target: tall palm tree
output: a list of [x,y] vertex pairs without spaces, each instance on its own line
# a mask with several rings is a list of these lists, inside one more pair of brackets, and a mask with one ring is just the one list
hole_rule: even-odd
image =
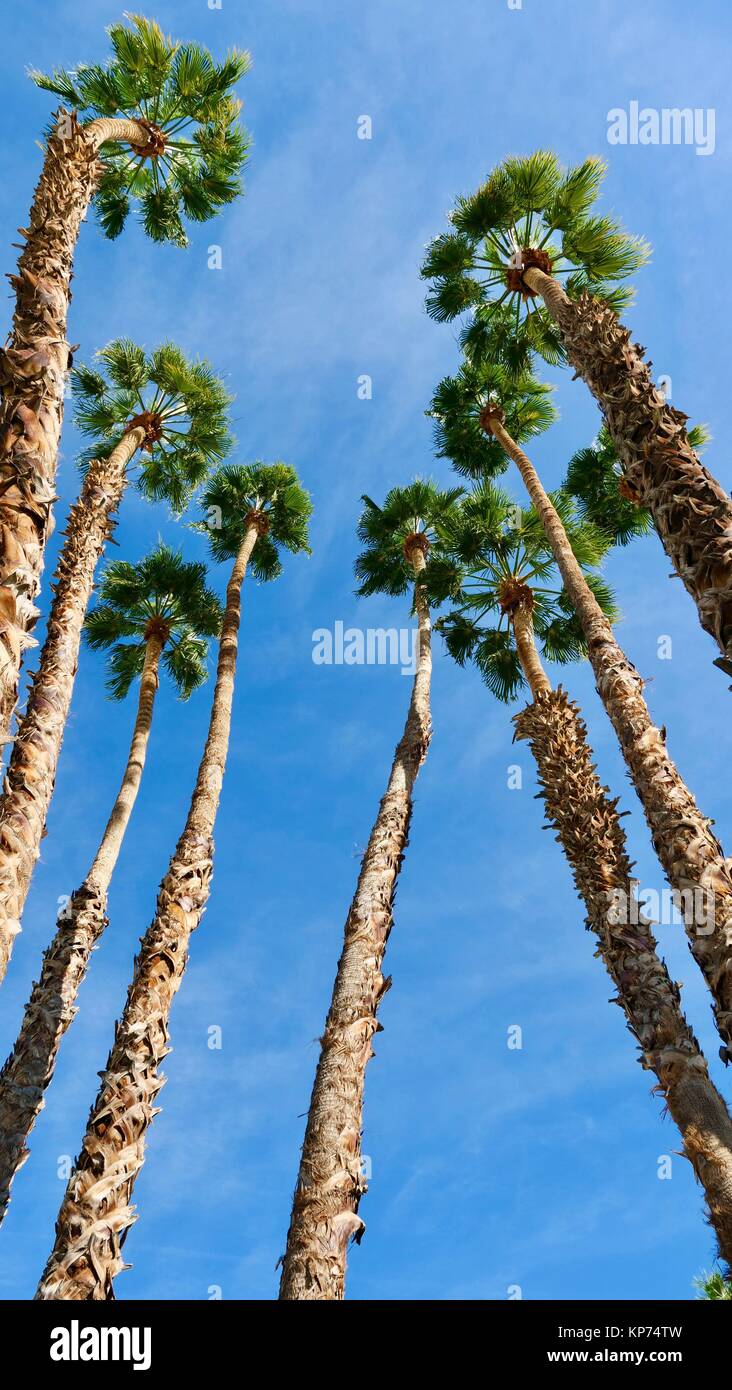
[[732,675],[732,500],[699,460],[685,428],[686,416],[668,404],[663,393],[654,383],[643,351],[616,317],[630,295],[615,283],[637,270],[649,253],[642,239],[626,235],[615,220],[592,211],[607,166],[595,157],[565,171],[551,152],[540,151],[527,158],[508,158],[473,195],[458,199],[450,217],[453,230],[430,243],[422,274],[435,282],[427,307],[437,319],[450,319],[470,307],[481,306],[485,321],[509,307],[514,316],[514,331],[525,349],[539,353],[550,363],[564,358],[585,381],[602,410],[627,483],[649,512],[674,569],[695,602],[702,627],[713,636],[723,654],[716,663]]
[[35,1297],[41,1300],[105,1300],[113,1297],[113,1279],[124,1266],[120,1248],[135,1217],[130,1204],[135,1181],[144,1163],[145,1134],[156,1112],[155,1100],[165,1080],[157,1069],[168,1051],[168,1014],[186,968],[190,935],[199,924],[209,897],[213,863],[213,833],[228,753],[238,644],[242,584],[249,565],[256,578],[270,581],[282,571],[278,551],[307,552],[310,500],[289,465],[256,463],[250,466],[225,466],[208,482],[203,497],[210,548],[215,560],[234,560],[227,586],[213,699],[207,737],[187,818],[159,891],[155,918],[142,940],[123,1013],[90,1116],[80,1153],[63,1198],[56,1226],[56,1239]]
[[36,82],[76,109],[72,114],[62,108],[53,121],[27,228],[20,228],[25,242],[12,283],[17,296],[9,344],[0,351],[0,571],[0,747],[8,738],[23,649],[31,645],[45,544],[51,532],[57,458],[64,406],[64,383],[71,356],[66,334],[75,245],[89,201],[93,198],[105,236],[119,235],[132,201],[139,208],[142,225],[152,240],[186,244],[183,220],[206,221],[237,196],[249,142],[238,120],[240,105],[231,90],[248,68],[248,55],[234,51],[219,64],[198,44],[180,44],[165,37],[155,22],[133,15],[128,24],[113,24],[108,31],[114,56],[106,66],[81,64],[75,73],[32,74]]
[[[651,515],[624,477],[615,446],[606,425],[602,424],[592,443],[575,451],[568,465],[564,486],[567,492],[576,499],[581,514],[605,532],[615,545],[626,546],[631,540],[648,534],[653,528]],[[701,452],[709,441],[710,435],[706,425],[694,425],[688,431],[689,442],[697,452]]]
[[357,534],[366,546],[356,562],[359,596],[383,592],[396,596],[411,592],[418,623],[419,651],[406,723],[394,755],[388,783],[364,854],[356,890],[346,920],[343,944],[313,1087],[287,1239],[279,1295],[281,1300],[341,1300],[344,1296],[347,1246],[352,1237],[359,1241],[365,1226],[357,1211],[366,1186],[362,1172],[361,1139],[365,1068],[372,1054],[372,1038],[379,1029],[376,1011],[391,982],[380,973],[393,919],[394,894],[408,839],[414,784],[430,743],[431,622],[424,577],[440,554],[440,531],[462,490],[442,491],[429,481],[418,480],[406,487],[391,489],[382,508],[366,496]]
[[43,957],[39,981],[34,984],[14,1047],[0,1072],[0,1223],[9,1206],[11,1181],[28,1156],[27,1138],[44,1103],[44,1093],[52,1079],[59,1045],[77,1010],[75,1002],[93,951],[106,927],[108,892],[144,770],[161,665],[184,700],[206,679],[207,638],[218,635],[222,612],[216,595],[206,586],[206,566],[189,562],[161,542],[153,552],[135,564],[118,560],[107,567],[100,587],[98,603],[86,620],[86,636],[91,648],[108,651],[109,693],[116,700],[122,700],[139,677],[139,695],[128,759],[104,834],[85,878],[59,914],[55,934]]
[[513,379],[503,367],[486,364],[480,366],[465,364],[455,377],[442,380],[432,403],[438,453],[451,458],[458,472],[480,478],[502,471],[510,458],[516,465],[543,528],[584,635],[599,694],[612,723],[651,831],[654,847],[671,886],[679,895],[689,944],[712,995],[716,1025],[723,1041],[723,1060],[732,1060],[732,866],[667,750],[665,736],[654,724],[644,697],[642,679],[621,648],[573,552],[560,512],[547,494],[535,467],[518,443],[528,433],[527,410],[534,433],[550,421],[552,414],[547,388],[523,377]]
[[33,675],[28,700],[13,747],[0,800],[0,983],[5,975],[44,832],[75,676],[84,617],[92,589],[95,569],[113,527],[112,518],[132,477],[145,498],[167,500],[176,512],[182,510],[211,467],[225,456],[232,443],[228,430],[229,396],[206,362],[189,362],[176,346],[167,344],[148,354],[128,340],[116,340],[99,354],[102,371],[78,368],[72,381],[77,401],[76,424],[96,442],[81,458],[85,474],[80,496],[70,512],[65,539],[56,570],[53,600],[38,669]]
[[[448,648],[460,664],[472,658],[495,696],[508,703],[526,685],[532,700],[515,718],[516,737],[528,741],[535,759],[547,820],[556,831],[587,912],[586,926],[595,935],[599,954],[614,984],[630,1030],[639,1043],[641,1065],[657,1076],[658,1088],[681,1132],[685,1151],[703,1188],[722,1259],[732,1265],[732,1119],[708,1072],[706,1061],[680,1006],[679,991],[658,954],[651,926],[640,911],[628,911],[636,893],[617,801],[599,781],[580,710],[561,687],[554,689],[542,664],[537,639],[546,657],[563,663],[581,656],[585,643],[580,622],[562,582],[536,512],[518,509],[507,495],[485,481],[463,503],[450,537],[456,572],[457,608],[440,623]],[[596,549],[596,534],[575,520],[573,532],[578,564]],[[605,612],[614,612],[610,593],[599,585]]]

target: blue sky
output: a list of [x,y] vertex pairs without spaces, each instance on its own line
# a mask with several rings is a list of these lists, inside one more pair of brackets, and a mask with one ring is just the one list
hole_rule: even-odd
[[[457,193],[470,191],[500,158],[548,144],[567,162],[598,152],[611,158],[603,204],[654,244],[627,321],[672,385],[673,403],[713,429],[708,466],[729,487],[727,302],[718,262],[730,205],[729,6],[714,0],[692,13],[680,0],[524,0],[519,11],[500,0],[325,5],[322,0],[224,0],[217,11],[201,0],[162,1],[149,11],[176,37],[250,48],[255,65],[240,87],[254,143],[245,199],[193,234],[188,252],[148,244],[136,227],[107,244],[90,218],[79,245],[69,336],[85,360],[113,336],[128,335],[150,347],[167,338],[209,358],[235,394],[236,458],[287,459],[314,496],[313,557],[291,559],[276,585],[247,585],[231,757],[219,818],[214,889],[173,1014],[168,1078],[135,1197],[140,1215],[124,1250],[133,1268],[116,1282],[120,1299],[274,1298],[307,1104],[348,902],[406,709],[410,684],[396,667],[316,666],[311,659],[313,630],[334,625],[401,625],[409,619],[400,602],[352,597],[359,499],[421,474],[451,481],[447,464],[433,461],[426,407],[436,380],[457,364],[456,330],[426,318],[418,263]],[[692,1277],[713,1262],[713,1242],[678,1135],[638,1064],[556,843],[542,828],[528,748],[511,744],[510,711],[496,704],[475,673],[457,671],[437,645],[434,675],[434,741],[421,775],[386,966],[393,979],[367,1080],[364,1146],[372,1167],[364,1243],[350,1255],[348,1294],[352,1299],[504,1299],[516,1284],[526,1299],[690,1298]],[[111,924],[96,955],[0,1239],[0,1297],[30,1297],[49,1250],[62,1188],[58,1163],[76,1152],[156,889],[180,829],[205,733],[210,685],[183,706],[162,686],[144,783],[111,893]],[[607,562],[624,614],[619,636],[648,682],[647,697],[675,758],[728,847],[732,839],[729,686],[654,536]],[[105,702],[101,658],[83,653],[47,835],[0,1008],[0,1054],[6,1055],[56,915],[57,899],[82,881],[121,774],[134,707]],[[2,77],[13,137],[3,143],[0,242],[9,271],[42,156],[37,146],[53,100],[26,81],[25,67],[101,60],[116,3],[28,0],[8,17]],[[715,108],[716,151],[706,158],[685,146],[607,146],[607,112],[635,100],[646,106]],[[562,676],[583,707],[603,778],[620,794],[642,885],[662,888],[647,832],[586,666]],[[533,450],[546,483],[557,485],[572,451],[594,437],[600,419],[585,386],[556,373],[562,420]],[[679,927],[664,926],[659,939],[718,1083],[729,1097],[703,985]],[[117,534],[121,555],[138,559],[161,535],[203,555],[202,541],[129,493]],[[77,483],[75,431],[66,423],[53,554]],[[523,789],[507,789],[508,766],[522,766]],[[507,1029],[522,1026],[523,1050],[508,1050]],[[210,245],[222,247],[223,270],[207,269]],[[672,660],[658,660],[658,636],[672,637]],[[372,140],[356,138],[360,115],[372,117]],[[672,1155],[672,1179],[658,1180],[659,1156]],[[357,377],[372,377],[372,399],[357,398]],[[222,1028],[222,1050],[207,1047],[211,1026]]]

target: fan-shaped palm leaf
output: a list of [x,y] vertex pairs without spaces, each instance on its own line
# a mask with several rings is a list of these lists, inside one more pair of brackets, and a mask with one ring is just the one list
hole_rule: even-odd
[[365,494],[362,498],[364,505],[357,526],[357,533],[364,546],[355,563],[355,572],[358,583],[357,594],[362,597],[382,592],[396,597],[409,591],[414,586],[414,567],[405,551],[405,541],[414,536],[423,537],[426,565],[424,583],[428,572],[432,573],[431,592],[434,605],[438,603],[437,592],[450,592],[445,587],[445,572],[442,566],[442,539],[458,500],[462,495],[462,488],[441,489],[431,480],[415,479],[410,485],[390,489],[381,507]]
[[80,64],[74,71],[56,70],[52,74],[30,73],[37,85],[59,96],[92,121],[99,118],[136,121],[143,131],[143,143],[105,142],[100,149],[102,168],[94,200],[101,227],[110,239],[120,235],[132,205],[136,204],[142,225],[152,240],[187,245],[184,218],[199,223],[209,219],[241,193],[240,175],[248,153],[249,140],[239,121],[241,105],[231,91],[249,68],[249,55],[235,49],[218,64],[199,43],[180,43],[165,36],[156,22],[132,14],[127,24],[115,23],[108,29],[113,55],[105,66]]
[[238,553],[252,518],[261,517],[263,524],[251,557],[252,570],[256,578],[267,581],[277,577],[282,570],[278,552],[283,548],[293,553],[310,553],[308,538],[308,523],[312,510],[310,498],[301,485],[294,469],[282,462],[267,464],[258,461],[249,465],[226,464],[210,478],[203,491],[201,501],[205,518],[194,527],[207,535],[212,555],[218,561],[229,559]]
[[80,455],[83,468],[92,460],[111,455],[133,423],[145,425],[146,437],[136,457],[136,482],[141,493],[151,500],[167,500],[175,512],[181,513],[212,467],[224,458],[232,443],[228,422],[231,397],[206,361],[189,360],[175,344],[166,343],[149,354],[128,339],[113,340],[96,355],[101,371],[82,366],[72,372],[72,392],[75,404],[75,422],[82,433],[93,438],[95,442]]
[[[453,591],[457,604],[437,625],[445,638],[448,651],[461,665],[472,658],[494,694],[502,700],[512,700],[525,681],[513,644],[511,623],[502,597],[517,583],[531,592],[533,630],[546,658],[562,664],[586,654],[586,643],[575,611],[566,591],[539,518],[533,508],[518,506],[507,493],[486,477],[455,508],[445,540],[446,556],[454,566]],[[562,521],[574,553],[602,609],[611,620],[618,616],[612,592],[603,577],[593,572],[608,550],[608,538],[580,516],[573,499],[561,490],[551,495],[551,500]]]
[[150,630],[164,632],[163,662],[182,699],[187,699],[206,677],[206,639],[218,635],[221,623],[221,606],[214,592],[206,586],[206,565],[184,560],[181,554],[160,542],[154,551],[137,563],[120,560],[111,562],[105,569],[99,587],[99,601],[88,615],[85,624],[85,638],[91,649],[108,651],[109,693],[115,699],[125,698],[133,680],[142,673]]
[[553,152],[539,151],[525,158],[508,157],[473,196],[459,198],[450,216],[452,231],[435,238],[428,247],[421,274],[433,283],[427,297],[427,310],[437,321],[448,321],[471,307],[476,314],[472,325],[465,331],[464,343],[469,356],[481,360],[482,328],[494,321],[504,329],[501,344],[506,364],[512,371],[525,366],[525,353],[534,351],[554,365],[566,355],[561,337],[544,306],[521,278],[521,269],[533,264],[556,277],[565,277],[565,291],[575,299],[585,288],[619,308],[629,301],[627,289],[618,294],[617,281],[625,279],[647,260],[649,248],[641,238],[627,235],[612,217],[591,213],[605,170],[604,162],[595,158],[564,171]]
[[[650,513],[642,504],[625,482],[616,449],[607,427],[603,423],[593,444],[574,452],[568,466],[564,488],[578,501],[582,515],[606,532],[615,544],[625,546],[634,538],[648,533],[653,525]],[[701,451],[709,438],[708,430],[701,424],[688,431],[689,442],[695,450]]]
[[508,467],[507,455],[497,440],[484,432],[480,422],[481,412],[487,404],[499,405],[504,413],[506,430],[519,443],[523,443],[545,431],[558,416],[552,401],[552,388],[537,381],[528,371],[512,372],[499,362],[486,358],[477,363],[465,362],[455,376],[442,379],[435,391],[428,414],[434,420],[434,439],[437,456],[450,458],[457,472],[468,477],[494,476]]

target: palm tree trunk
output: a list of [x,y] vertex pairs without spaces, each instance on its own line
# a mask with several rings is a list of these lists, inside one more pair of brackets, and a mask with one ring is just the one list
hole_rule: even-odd
[[[419,658],[404,732],[395,752],[389,782],[364,855],[356,892],[346,920],[344,945],[337,972],[312,1093],[283,1264],[279,1300],[342,1300],[345,1292],[346,1250],[352,1235],[359,1242],[365,1227],[357,1211],[366,1186],[362,1173],[361,1138],[365,1068],[372,1055],[372,1038],[378,1030],[377,1010],[392,981],[382,976],[381,967],[391,926],[397,881],[408,840],[414,784],[430,741],[431,632],[429,611],[424,587],[415,584],[415,603],[419,624]],[[415,547],[411,555],[417,575],[425,566],[424,554]]]
[[136,717],[126,769],[105,831],[87,877],[58,916],[54,938],[44,955],[39,982],[34,984],[15,1044],[0,1073],[0,1224],[8,1210],[12,1180],[29,1155],[26,1140],[44,1104],[44,1094],[51,1081],[61,1040],[77,1012],[75,1002],[92,954],[107,924],[106,914],[108,890],[140,784],[146,756],[158,683],[158,666],[165,639],[156,628],[147,641]]
[[228,583],[208,735],[186,823],[159,891],[155,918],[141,941],[126,1004],[90,1116],[79,1157],[64,1195],[56,1226],[56,1240],[36,1293],[36,1300],[102,1301],[114,1298],[113,1279],[125,1266],[120,1250],[127,1231],[136,1218],[130,1203],[136,1178],[144,1163],[145,1134],[157,1110],[154,1103],[165,1079],[157,1071],[168,1050],[168,1021],[171,1005],[185,972],[190,934],[199,924],[209,896],[213,856],[213,832],[228,753],[240,619],[241,591],[247,565],[259,533],[259,521],[252,521],[248,526]]
[[128,431],[109,457],[91,462],[78,499],[69,513],[66,535],[54,578],[54,595],[38,671],[34,674],[26,708],[15,739],[0,800],[0,984],[5,977],[44,832],[75,678],[82,630],[97,564],[113,526],[112,520],[126,485],[126,466],[144,439],[144,430],[138,426]]
[[542,665],[533,635],[533,627],[531,616],[523,604],[515,609],[511,616],[512,624],[519,662],[534,699],[538,699],[539,695],[551,693],[552,689],[551,683]]
[[553,691],[546,676],[538,684],[519,647],[520,659],[534,699],[515,719],[516,737],[529,741],[538,769],[540,786],[548,821],[555,828],[587,911],[587,927],[597,937],[598,952],[617,990],[617,1000],[625,1014],[628,1028],[639,1043],[641,1066],[657,1075],[659,1091],[682,1135],[685,1154],[705,1192],[711,1223],[716,1233],[721,1258],[732,1265],[732,1119],[708,1072],[706,1061],[680,1006],[679,990],[659,956],[651,928],[640,912],[613,912],[613,906],[634,902],[634,882],[617,805],[599,781],[579,710],[562,689]]
[[665,737],[654,724],[643,695],[643,681],[618,644],[611,625],[600,608],[573,553],[562,522],[545,491],[532,463],[495,417],[489,427],[509,457],[515,461],[546,534],[567,591],[575,607],[586,639],[597,689],[614,728],[633,783],[644,810],[656,852],[672,888],[679,894],[690,948],[712,994],[715,1022],[724,1044],[723,1057],[732,1061],[732,866],[710,826],[665,748]]
[[16,700],[22,651],[33,643],[29,635],[39,613],[34,601],[39,591],[45,545],[52,531],[57,456],[63,417],[65,379],[70,363],[70,349],[66,337],[73,260],[80,227],[96,185],[99,170],[98,149],[107,139],[147,141],[148,131],[136,122],[104,119],[80,126],[75,116],[61,109],[47,144],[43,167],[33,200],[28,229],[20,229],[25,240],[16,275],[9,277],[17,295],[9,344],[0,351],[0,381],[3,397],[0,413],[0,750],[8,738]]
[[695,455],[685,431],[686,416],[669,405],[654,383],[642,348],[632,342],[630,334],[607,304],[587,294],[572,302],[556,279],[533,267],[523,272],[526,283],[541,295],[559,327],[570,364],[585,381],[602,410],[628,482],[651,515],[669,560],[696,604],[702,627],[714,638],[723,656],[717,663],[732,675],[732,500]]

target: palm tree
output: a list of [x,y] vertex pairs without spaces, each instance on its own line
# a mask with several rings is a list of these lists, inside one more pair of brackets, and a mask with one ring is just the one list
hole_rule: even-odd
[[544,489],[538,473],[518,442],[547,425],[553,415],[547,388],[520,377],[514,380],[502,366],[481,365],[465,364],[454,378],[445,378],[437,388],[430,413],[435,417],[438,455],[450,457],[458,472],[480,478],[504,470],[507,458],[514,461],[541,523],[584,635],[599,694],[615,730],[632,781],[645,812],[658,858],[681,904],[689,945],[711,991],[716,1024],[723,1042],[722,1057],[732,1061],[732,865],[666,749],[665,735],[654,725],[643,694],[642,679],[617,642],[612,627],[573,552],[560,512]]
[[732,1282],[726,1280],[722,1273],[717,1271],[708,1274],[704,1274],[695,1279],[694,1283],[698,1290],[697,1297],[702,1300],[732,1300]]
[[383,592],[397,597],[411,591],[418,621],[419,653],[404,731],[395,752],[388,782],[362,861],[357,887],[346,919],[344,940],[314,1081],[286,1245],[279,1295],[281,1300],[341,1300],[344,1296],[347,1247],[352,1236],[359,1242],[365,1226],[357,1211],[366,1186],[362,1173],[361,1138],[365,1068],[372,1054],[372,1038],[379,1029],[377,1009],[391,982],[380,973],[391,927],[397,881],[408,839],[414,784],[430,743],[431,622],[424,577],[439,557],[440,531],[462,490],[442,491],[429,481],[417,480],[407,487],[391,489],[382,508],[366,496],[357,533],[366,546],[356,563],[359,596]]
[[603,413],[628,486],[650,512],[668,557],[695,602],[702,627],[713,636],[723,656],[716,663],[732,675],[732,571],[729,536],[732,531],[732,500],[699,460],[685,428],[687,416],[670,406],[652,378],[644,353],[616,317],[631,295],[616,283],[635,271],[649,255],[646,242],[626,234],[615,220],[592,211],[607,166],[595,157],[565,171],[551,152],[540,151],[527,158],[509,158],[497,167],[474,195],[458,199],[450,217],[453,231],[432,241],[421,273],[435,282],[427,306],[436,319],[448,320],[469,307],[481,306],[484,322],[509,307],[514,317],[514,332],[525,350],[536,352],[550,362],[565,359],[586,382]]
[[107,924],[107,904],[109,888],[138,791],[146,759],[161,665],[185,701],[206,678],[207,638],[218,635],[222,614],[216,595],[206,587],[206,566],[186,561],[161,542],[152,553],[136,564],[118,560],[107,567],[100,588],[100,601],[86,620],[86,637],[91,648],[108,651],[110,697],[122,701],[136,678],[140,681],[137,713],[124,775],[102,838],[85,879],[59,914],[55,934],[43,958],[39,980],[34,984],[14,1047],[0,1072],[0,1223],[9,1207],[11,1181],[29,1154],[25,1142],[44,1103],[44,1093],[52,1079],[59,1045],[77,1010],[75,1002],[93,951]]
[[106,237],[120,233],[132,201],[139,208],[142,225],[151,239],[185,245],[184,217],[194,222],[206,221],[238,195],[248,142],[238,120],[240,105],[231,90],[248,68],[248,55],[234,51],[218,64],[198,44],[180,44],[166,38],[155,23],[134,15],[128,24],[113,24],[108,31],[114,56],[106,66],[80,65],[75,73],[32,74],[38,85],[56,94],[76,110],[56,113],[27,227],[20,229],[25,242],[12,283],[17,296],[9,344],[0,352],[0,382],[3,394],[0,428],[0,747],[8,738],[23,648],[30,646],[46,542],[51,531],[58,447],[63,417],[65,376],[71,360],[66,334],[74,253],[81,223],[92,196]]
[[120,1248],[135,1217],[130,1204],[134,1183],[144,1163],[145,1134],[156,1112],[155,1100],[165,1080],[157,1069],[168,1051],[168,1014],[186,967],[190,935],[199,924],[209,897],[213,862],[213,833],[228,753],[238,642],[242,585],[249,565],[256,579],[271,580],[281,572],[280,547],[296,553],[308,550],[307,531],[311,505],[291,466],[258,464],[224,466],[210,479],[203,494],[204,522],[214,560],[234,560],[227,587],[208,734],[184,828],[160,886],[155,917],[142,941],[123,1013],[92,1110],[77,1162],[68,1184],[57,1221],[55,1242],[36,1295],[37,1300],[105,1300],[113,1297],[113,1279],[124,1266]]
[[[592,444],[576,450],[569,462],[564,486],[567,492],[576,499],[581,514],[605,532],[615,545],[626,546],[631,540],[648,534],[653,528],[651,515],[624,477],[615,447],[606,425],[602,424]],[[709,431],[705,425],[694,425],[688,431],[689,442],[697,452],[701,452],[709,440]]]
[[96,566],[113,527],[112,518],[132,477],[133,462],[138,464],[135,480],[139,491],[149,500],[165,499],[180,513],[211,467],[225,456],[232,443],[227,427],[230,398],[206,362],[189,362],[176,346],[166,344],[149,354],[127,340],[116,340],[98,355],[103,372],[81,367],[74,372],[73,387],[77,401],[76,424],[96,441],[81,459],[85,475],[79,498],[71,510],[55,577],[54,595],[38,670],[32,677],[27,705],[14,743],[0,800],[0,982],[4,979],[43,835],[74,683],[84,617],[92,589]]
[[[708,1073],[706,1061],[680,1006],[679,991],[659,956],[650,924],[638,910],[628,910],[635,897],[634,880],[616,800],[599,781],[580,710],[561,687],[554,689],[541,662],[537,640],[547,658],[563,663],[581,656],[586,645],[578,616],[559,575],[536,510],[523,511],[490,482],[482,482],[463,503],[449,540],[456,570],[457,608],[440,623],[449,650],[461,665],[472,658],[495,697],[509,703],[525,684],[532,700],[515,718],[516,737],[528,741],[536,762],[543,805],[572,870],[575,886],[587,909],[587,927],[596,936],[599,954],[614,984],[630,1030],[639,1043],[641,1066],[657,1075],[658,1089],[681,1132],[685,1153],[703,1187],[722,1258],[732,1264],[732,1120]],[[596,533],[575,518],[571,530],[579,566],[584,569],[597,544]],[[613,613],[612,597],[602,584],[595,586],[608,616]],[[565,497],[560,505],[570,521],[572,504]]]

